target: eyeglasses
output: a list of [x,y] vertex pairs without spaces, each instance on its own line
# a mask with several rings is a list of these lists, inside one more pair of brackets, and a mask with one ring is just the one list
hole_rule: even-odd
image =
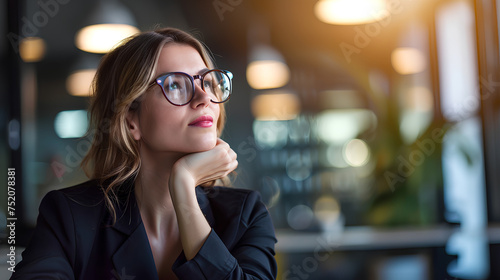
[[174,72],[168,73],[157,78],[155,80],[151,85],[152,86],[156,84],[160,86],[166,99],[172,104],[178,106],[182,106],[188,104],[193,99],[195,92],[195,80],[198,79],[201,81],[201,87],[207,94],[211,95],[211,102],[216,103],[221,103],[225,102],[229,99],[232,92],[232,80],[233,74],[229,71],[217,69],[211,69],[201,75],[196,75],[192,76],[186,73],[180,72]]

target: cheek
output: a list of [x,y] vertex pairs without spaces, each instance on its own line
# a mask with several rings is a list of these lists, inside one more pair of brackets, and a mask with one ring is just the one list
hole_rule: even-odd
[[179,130],[179,128],[174,125],[179,123],[179,115],[172,112],[171,108],[168,108],[164,106],[160,106],[158,104],[154,105],[150,106],[143,111],[141,122],[142,129],[143,134],[150,136],[146,138],[161,139],[163,138],[165,140],[171,138],[172,134],[172,131]]

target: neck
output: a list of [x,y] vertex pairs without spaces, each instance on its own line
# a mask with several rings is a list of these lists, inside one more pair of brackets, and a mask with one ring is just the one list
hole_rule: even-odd
[[149,229],[152,234],[156,235],[163,231],[166,226],[172,225],[172,222],[176,222],[176,216],[170,194],[169,183],[170,174],[173,165],[179,158],[184,156],[179,154],[146,156],[149,153],[141,153],[141,169],[135,183],[135,193],[143,222]]

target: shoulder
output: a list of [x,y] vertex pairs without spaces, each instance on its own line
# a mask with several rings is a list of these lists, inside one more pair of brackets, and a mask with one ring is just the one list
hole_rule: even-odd
[[104,196],[101,188],[96,181],[90,180],[74,186],[69,187],[51,191],[46,194],[43,200],[53,200],[58,201],[63,200],[67,200],[71,203],[81,204],[85,205],[85,204],[89,205],[98,204],[102,201]]
[[47,212],[57,212],[61,213],[70,212],[74,214],[78,213],[86,215],[92,215],[97,210],[99,213],[104,204],[104,196],[102,191],[96,181],[89,181],[73,186],[48,192],[44,197],[41,202],[39,210],[40,213]]

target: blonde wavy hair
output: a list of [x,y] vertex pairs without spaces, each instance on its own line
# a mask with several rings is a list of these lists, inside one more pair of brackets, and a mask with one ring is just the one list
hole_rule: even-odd
[[[141,99],[154,77],[161,50],[166,44],[173,43],[186,44],[196,49],[209,69],[214,68],[214,63],[205,46],[193,36],[181,30],[173,28],[163,28],[158,30],[140,33],[127,39],[103,57],[93,81],[92,90],[93,94],[89,109],[91,126],[89,132],[92,137],[92,145],[82,162],[82,167],[89,178],[97,180],[104,193],[105,202],[113,218],[116,222],[116,212],[115,205],[118,201],[118,194],[122,185],[130,180],[135,181],[141,167],[138,144],[133,138],[128,128],[126,120],[127,113],[131,110],[137,110]],[[219,137],[222,132],[225,122],[225,112],[223,104],[220,104],[220,114],[217,124],[217,130]],[[216,181],[212,181],[204,185],[214,185]]]

